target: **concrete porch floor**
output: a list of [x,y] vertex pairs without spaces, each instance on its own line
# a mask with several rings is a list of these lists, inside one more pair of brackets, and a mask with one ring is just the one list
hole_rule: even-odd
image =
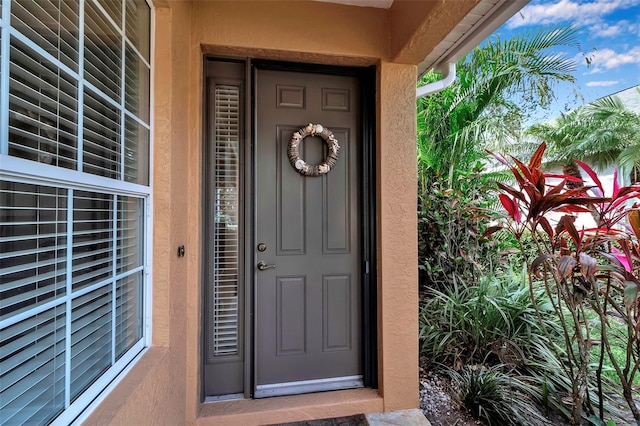
[[354,416],[314,420],[273,425],[271,426],[432,426],[420,409],[411,409],[409,410],[403,410],[380,413],[362,414]]

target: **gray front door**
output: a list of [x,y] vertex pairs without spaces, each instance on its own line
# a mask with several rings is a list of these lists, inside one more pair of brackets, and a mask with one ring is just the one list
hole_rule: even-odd
[[[360,132],[359,80],[355,77],[272,70],[258,70],[256,74],[256,156],[256,220],[254,256],[256,264],[260,261],[276,267],[260,271],[256,265],[255,338],[255,396],[260,397],[356,387],[362,386],[361,325],[361,224],[359,172]],[[305,177],[290,165],[287,155],[287,146],[294,132],[309,123],[319,123],[333,132],[340,146],[338,162],[328,174],[317,177]],[[327,149],[321,138],[309,136],[301,142],[300,155],[308,164],[320,164],[326,155]]]

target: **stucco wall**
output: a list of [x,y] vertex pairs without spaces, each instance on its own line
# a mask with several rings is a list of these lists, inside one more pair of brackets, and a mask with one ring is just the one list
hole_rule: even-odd
[[[395,34],[390,31],[391,10],[353,7],[318,2],[180,1],[157,0],[156,23],[154,92],[153,191],[154,212],[153,277],[153,347],[94,412],[86,424],[158,425],[167,424],[251,424],[282,422],[363,412],[417,407],[418,397],[417,254],[415,128],[415,63],[391,63],[390,59],[411,43],[422,21],[412,21],[413,30]],[[202,155],[203,53],[244,57],[252,57],[355,66],[377,65],[377,157],[379,317],[379,391],[363,390],[321,394],[208,404],[200,404],[201,305]],[[414,1],[412,7],[438,7],[427,1]],[[184,259],[176,256],[176,248],[184,243],[186,251]],[[451,18],[441,25],[453,25]],[[396,10],[395,27],[400,22]]]
[[385,411],[416,407],[418,403],[418,348],[417,221],[417,183],[415,93],[416,66],[384,63],[379,65],[378,133],[377,157],[378,161],[377,191],[378,195],[378,277],[379,319],[378,334],[381,345],[379,353],[380,388],[384,397]]
[[301,56],[311,59],[318,56],[345,57],[347,61],[355,63],[358,57],[371,64],[380,59],[387,59],[389,39],[387,30],[388,24],[386,9],[363,8],[327,3],[299,0],[295,1],[202,1],[194,3],[194,15],[193,28],[195,41],[206,46],[216,46],[231,53],[245,54],[250,51],[253,56],[267,56],[273,59],[301,58]]

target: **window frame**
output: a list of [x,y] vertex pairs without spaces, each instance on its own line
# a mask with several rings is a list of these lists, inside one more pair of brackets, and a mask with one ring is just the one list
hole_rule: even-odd
[[[140,266],[110,277],[114,290],[118,281],[142,271],[142,296],[139,301],[142,312],[142,337],[73,401],[69,401],[70,354],[66,354],[65,371],[65,409],[49,423],[53,425],[79,424],[88,418],[92,411],[121,380],[144,354],[152,342],[153,187],[154,91],[155,9],[152,0],[142,0],[149,6],[149,56],[147,61],[132,41],[127,42],[126,15],[126,0],[122,0],[122,23],[115,29],[121,33],[122,66],[120,102],[116,104],[101,91],[89,83],[83,73],[84,49],[85,2],[92,2],[110,22],[114,23],[109,14],[97,0],[80,0],[78,12],[78,70],[75,72],[11,26],[10,12],[12,0],[0,0],[0,180],[67,189],[67,198],[72,199],[75,190],[92,191],[113,196],[114,212],[118,210],[117,197],[129,196],[141,199],[143,224],[139,243],[143,245]],[[9,155],[10,49],[10,39],[14,37],[35,51],[39,57],[48,61],[74,78],[77,83],[77,109],[78,163],[75,170],[41,163]],[[86,87],[99,94],[100,100],[118,106],[120,118],[121,165],[119,179],[113,179],[82,171],[83,101],[83,91]],[[146,123],[127,110],[126,97],[125,51],[129,48],[133,48],[149,68],[148,109],[149,122]],[[125,125],[127,117],[148,130],[148,185],[125,181]],[[71,313],[71,301],[79,296],[76,290],[58,299],[53,299],[0,321],[0,328],[16,323],[53,307],[67,305],[67,312]],[[72,273],[72,243],[66,247],[67,281]],[[67,214],[67,232],[73,235],[73,214]],[[66,315],[66,336],[70,336],[71,315]],[[118,238],[116,231],[112,237],[115,255]],[[73,203],[64,207],[68,213],[73,211]],[[118,229],[114,215],[114,231]],[[112,333],[117,324],[111,323]],[[117,310],[113,304],[111,315]]]

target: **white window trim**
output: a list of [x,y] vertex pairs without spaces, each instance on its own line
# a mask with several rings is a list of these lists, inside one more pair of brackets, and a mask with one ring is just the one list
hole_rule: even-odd
[[0,155],[0,178],[5,178],[27,183],[86,190],[95,191],[111,194],[129,195],[142,197],[151,196],[151,187],[77,171],[40,163],[35,168],[33,161],[7,155]]
[[[8,60],[0,60],[0,154],[4,154],[8,153],[8,142],[9,126],[7,106],[9,105],[9,74],[10,64]],[[5,58],[9,52],[9,28],[8,23],[3,20],[3,16],[9,16],[10,12],[10,4],[8,0],[3,0],[2,9],[0,15],[0,30],[1,34],[0,47],[0,57]],[[0,165],[2,163],[0,158]]]

